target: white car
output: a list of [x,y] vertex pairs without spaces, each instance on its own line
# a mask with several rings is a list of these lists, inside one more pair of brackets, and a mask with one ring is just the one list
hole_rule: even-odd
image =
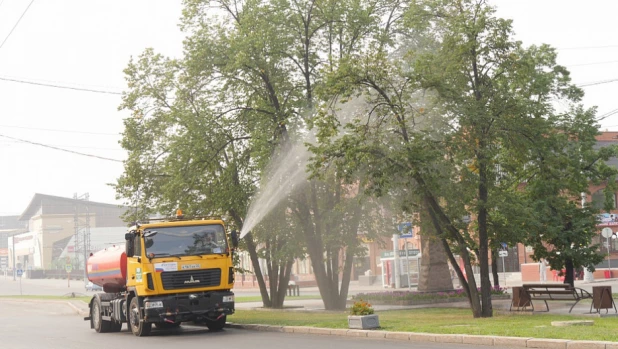
[[104,289],[100,286],[95,284],[90,281],[85,286],[86,291],[101,291]]

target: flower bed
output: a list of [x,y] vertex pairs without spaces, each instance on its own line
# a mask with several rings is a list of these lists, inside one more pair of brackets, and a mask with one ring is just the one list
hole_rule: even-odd
[[[468,300],[466,294],[463,289],[453,290],[454,291],[435,292],[401,291],[387,291],[368,293],[360,293],[352,297],[351,302],[362,300],[368,301],[374,304],[387,305],[410,305],[423,304],[442,303],[459,302]],[[492,299],[503,299],[511,297],[506,292],[506,288],[498,288],[491,289]]]

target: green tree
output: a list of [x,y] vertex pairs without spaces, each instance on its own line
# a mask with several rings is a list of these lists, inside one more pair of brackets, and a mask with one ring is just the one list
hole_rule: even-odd
[[606,207],[613,207],[614,201],[613,196],[616,190],[615,179],[617,169],[607,165],[606,161],[617,154],[615,146],[596,149],[596,139],[598,128],[593,110],[585,110],[580,107],[570,113],[576,117],[569,119],[558,117],[556,121],[556,132],[547,135],[546,141],[552,145],[552,151],[538,154],[535,161],[535,171],[530,174],[530,179],[522,192],[523,198],[531,209],[531,213],[523,224],[528,232],[525,242],[535,249],[532,258],[536,260],[545,259],[554,270],[566,269],[565,282],[574,287],[574,270],[584,267],[594,272],[594,266],[604,259],[599,252],[597,244],[592,244],[593,237],[598,236],[597,225],[598,209],[591,204],[584,202],[590,184],[606,183]]
[[[184,56],[178,59],[168,59],[148,50],[125,69],[129,88],[120,108],[132,111],[134,116],[126,120],[122,146],[129,151],[124,173],[116,184],[118,196],[134,202],[136,215],[142,217],[152,212],[168,212],[181,205],[190,214],[220,214],[229,216],[235,227],[242,229],[249,204],[264,184],[267,165],[271,159],[289,151],[293,141],[299,139],[313,119],[316,86],[322,84],[324,62],[334,61],[346,52],[352,52],[372,38],[384,35],[392,18],[380,25],[384,14],[400,14],[399,1],[340,1],[330,0],[214,1],[186,0],[181,27],[187,34]],[[356,208],[354,201],[364,197],[357,192],[352,195],[340,182],[326,183],[314,180],[288,198],[289,211],[281,209],[276,216],[293,214],[298,229],[273,228],[272,222],[265,223],[246,236],[244,243],[250,255],[265,307],[281,307],[288,281],[290,257],[300,250],[286,249],[293,232],[301,234],[303,251],[309,254],[327,309],[344,309],[353,255],[362,253],[357,236],[364,220],[372,215]],[[270,293],[260,269],[259,257],[267,259]],[[330,218],[330,213],[342,213],[345,206],[353,210],[343,219]],[[269,246],[267,251],[258,246]]]
[[[541,171],[539,155],[554,154],[563,161],[571,155],[556,151],[556,145],[547,139],[564,124],[579,118],[575,108],[564,112],[556,110],[556,99],[565,105],[577,106],[583,92],[571,84],[568,71],[557,64],[555,50],[546,45],[527,48],[512,38],[511,21],[494,17],[494,9],[482,1],[464,0],[456,2],[437,0],[411,2],[398,46],[374,45],[347,57],[330,74],[325,95],[335,95],[330,104],[323,104],[319,125],[321,144],[312,149],[317,155],[313,170],[318,172],[328,166],[337,166],[338,174],[349,180],[357,170],[367,175],[367,189],[377,195],[402,193],[404,208],[419,208],[426,212],[453,265],[457,265],[455,254],[463,259],[467,280],[461,269],[455,268],[460,281],[467,293],[474,317],[490,317],[493,313],[490,294],[489,253],[503,242],[511,244],[524,241],[528,233],[523,224],[513,224],[529,217],[518,213],[532,214],[521,197],[520,184],[528,180],[531,171]],[[350,117],[340,103],[357,98],[366,103]],[[471,268],[474,261],[480,266],[480,294]],[[595,128],[594,119],[582,120],[582,128]],[[463,219],[464,215],[473,219],[469,225]]]

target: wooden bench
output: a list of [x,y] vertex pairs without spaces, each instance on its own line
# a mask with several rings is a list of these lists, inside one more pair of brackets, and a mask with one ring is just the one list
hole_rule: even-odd
[[[525,301],[529,299],[529,304],[534,312],[534,308],[532,301],[537,300],[541,300],[545,302],[547,312],[549,308],[547,301],[576,301],[569,310],[569,314],[577,303],[583,299],[592,299],[592,295],[587,291],[580,288],[572,287],[568,284],[523,284],[521,288],[521,292],[518,298],[520,299],[519,303],[515,304],[518,308],[521,306],[526,307]],[[511,309],[513,305],[511,304]]]

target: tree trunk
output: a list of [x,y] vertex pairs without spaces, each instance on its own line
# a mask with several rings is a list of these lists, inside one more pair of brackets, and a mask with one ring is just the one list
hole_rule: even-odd
[[272,303],[269,297],[264,277],[261,271],[261,268],[259,262],[259,258],[257,254],[257,249],[250,231],[245,237],[247,248],[248,253],[249,251],[250,258],[259,287],[262,299],[263,305],[266,309],[272,307]]
[[[481,289],[482,317],[493,317],[493,312],[491,298],[491,285],[489,277],[489,237],[487,229],[487,223],[488,213],[486,205],[488,201],[488,191],[487,187],[488,179],[488,167],[483,156],[480,152],[477,158],[479,169],[479,185],[478,189],[479,201],[479,205],[477,218],[478,228],[478,257],[480,269]],[[482,150],[486,147],[483,141],[481,141],[479,146]]]
[[464,266],[464,271],[461,270],[446,238],[447,234],[442,228],[436,209],[441,209],[428,192],[424,197],[423,202],[423,210],[426,210],[436,231],[442,242],[445,251],[454,269],[458,276],[460,283],[467,295],[473,315],[476,319],[482,316],[482,309],[469,254],[465,241],[452,225],[447,227],[449,233],[457,242]]
[[566,258],[565,263],[565,268],[566,276],[565,274],[564,284],[568,284],[572,287],[574,287],[574,267],[573,262],[571,258]]

